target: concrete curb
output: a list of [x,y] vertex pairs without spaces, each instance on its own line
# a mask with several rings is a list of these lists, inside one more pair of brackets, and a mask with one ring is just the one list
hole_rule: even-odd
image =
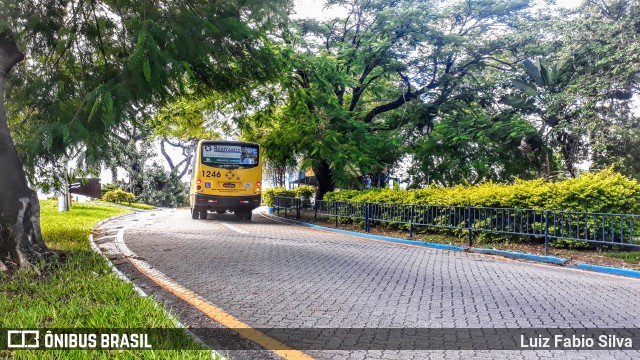
[[527,260],[555,264],[560,265],[564,265],[569,261],[566,259],[551,256],[547,256],[525,253],[515,252],[511,251],[494,249],[486,248],[477,248],[473,247],[468,250],[471,252],[485,254],[497,255],[511,258]]
[[136,285],[129,279],[119,270],[115,266],[104,254],[95,243],[92,233],[89,237],[90,244],[93,250],[97,253],[101,255],[107,262],[110,268],[115,275],[120,279],[132,285],[134,289],[140,296],[145,297],[149,296],[141,288]]
[[[89,239],[90,245],[94,251],[102,256],[107,262],[113,273],[120,279],[131,284],[136,292],[142,297],[149,297],[146,293],[118,269],[102,251],[95,242],[94,239],[93,234],[89,234]],[[178,320],[175,316],[170,313],[158,302],[154,300],[155,306],[159,307],[171,320],[178,328],[182,328],[192,339],[206,347],[206,344],[195,335],[189,331],[187,327]],[[92,229],[92,233],[97,228],[109,222],[135,213],[134,211],[129,213],[121,214],[99,221]],[[221,354],[214,350],[211,350],[211,355],[212,359],[226,360],[226,358]],[[117,239],[123,238],[123,232],[133,224],[129,224],[129,226],[125,226],[118,230]]]
[[269,214],[262,214],[262,215],[285,222],[311,228],[315,228],[328,231],[363,237],[376,240],[380,240],[397,243],[441,249],[457,251],[464,251],[467,249],[460,246],[435,243],[430,243],[421,241],[402,239],[391,237],[357,232],[345,230],[326,227],[290,219],[281,218],[275,215]]
[[628,269],[587,264],[567,264],[568,260],[562,258],[502,250],[475,247],[467,248],[459,246],[424,242],[420,241],[395,238],[332,228],[317,225],[290,219],[285,219],[275,215],[265,213],[261,213],[261,215],[275,220],[297,225],[356,236],[372,239],[439,249],[458,251],[466,251],[483,254],[496,255],[511,258],[551,264],[566,266],[571,268],[614,275],[640,279],[640,271]]
[[128,213],[127,213],[116,215],[100,221],[92,228],[92,231],[106,223],[120,218],[123,217],[133,214],[135,212],[130,212]]
[[596,272],[629,277],[636,278],[640,279],[640,271],[628,269],[612,267],[602,266],[582,263],[580,264],[572,264],[567,266],[583,270]]

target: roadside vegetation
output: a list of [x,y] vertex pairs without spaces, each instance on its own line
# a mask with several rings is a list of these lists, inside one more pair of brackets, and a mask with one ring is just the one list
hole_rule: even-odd
[[151,210],[157,208],[154,206],[142,203],[113,203],[107,202],[99,199],[94,201],[93,202],[99,205],[126,208],[136,209],[143,210]]
[[[433,187],[409,190],[394,189],[346,190],[327,193],[324,199],[359,203],[414,204],[507,208],[619,214],[640,214],[640,185],[637,180],[628,178],[608,168],[600,172],[582,174],[581,178],[576,178],[553,182],[541,180],[518,180],[513,184],[498,184],[491,181],[475,185],[466,184],[453,187]],[[551,239],[551,254],[578,262],[628,267],[640,270],[640,251],[628,251],[632,248],[613,245],[605,245],[566,239]],[[533,236],[506,235],[479,231],[474,233],[474,246],[539,254],[545,254],[543,239]],[[414,240],[462,246],[468,246],[467,233],[461,230],[414,226]],[[410,225],[383,221],[372,221],[370,233],[408,239]],[[300,215],[304,221],[315,221],[330,227],[335,226],[335,217],[320,215],[316,217],[308,206]],[[340,227],[362,232],[364,220],[339,217],[338,222]],[[273,196],[300,197],[294,190],[273,189],[265,199],[266,205],[273,206]],[[633,238],[640,242],[639,228],[630,227],[625,231],[634,231]],[[606,232],[613,231],[618,235],[619,229],[606,228]]]
[[[586,0],[574,8],[552,6],[553,1],[509,0],[436,2],[407,0],[323,1],[326,8],[337,11],[326,19],[294,18],[290,0],[210,2],[47,1],[7,1],[0,22],[0,142],[7,145],[0,155],[0,267],[3,271],[1,312],[6,325],[116,325],[163,318],[148,299],[136,299],[128,285],[115,281],[103,261],[89,250],[85,235],[98,219],[127,210],[93,204],[76,204],[68,214],[55,214],[55,204],[43,202],[42,240],[36,189],[66,189],[72,167],[87,175],[108,169],[114,179],[125,170],[127,182],[115,180],[111,202],[133,208],[185,206],[188,200],[185,180],[197,140],[226,138],[258,142],[267,177],[281,187],[290,173],[312,170],[318,185],[315,198],[357,201],[528,208],[639,214],[640,197],[636,180],[640,180],[640,118],[635,110],[640,87],[640,3],[626,0]],[[282,188],[263,194],[268,205],[276,194],[309,200],[308,187],[291,193]],[[479,235],[478,243],[520,246],[539,244]],[[139,310],[125,320],[123,299],[129,295]],[[574,251],[584,243],[555,241],[558,251]],[[28,262],[47,253],[50,246],[59,255],[38,265]],[[391,178],[407,184],[412,190],[384,189]],[[374,231],[404,231],[400,225],[376,224]],[[618,261],[636,261],[637,256],[614,249]],[[154,156],[157,144],[168,168],[150,161]],[[615,169],[581,176],[581,164],[589,163],[590,170]],[[361,189],[372,186],[378,190],[333,192],[336,188]],[[176,159],[168,155],[182,150]]]
[[[185,181],[198,139],[234,139],[260,143],[266,179],[281,187],[290,174],[312,170],[318,199],[336,189],[384,188],[392,178],[414,189],[474,185],[493,181],[496,190],[519,179],[535,181],[529,185],[578,177],[588,163],[591,171],[612,168],[630,178],[640,179],[640,118],[634,110],[640,82],[638,3],[633,1],[589,0],[568,8],[563,2],[520,0],[421,2],[409,0],[323,1],[331,15],[324,19],[291,17],[296,4],[288,1],[165,3],[112,2],[99,0],[87,2],[9,2],[0,23],[0,38],[6,45],[0,63],[0,80],[5,81],[4,113],[0,111],[1,142],[16,145],[0,156],[7,170],[0,174],[0,206],[0,261],[20,262],[30,257],[16,255],[18,242],[27,256],[46,252],[46,244],[37,237],[38,216],[19,218],[26,224],[12,224],[27,193],[36,204],[29,186],[58,189],[76,165],[83,174],[95,174],[107,168],[115,179],[125,171],[127,177],[116,185],[136,196],[135,202],[165,207],[182,207],[187,203]],[[167,162],[151,164],[157,155]]]
[[405,190],[384,188],[360,191],[354,190],[338,191],[326,194],[325,199],[346,201],[388,203],[491,207],[555,210],[582,212],[596,212],[618,214],[640,214],[640,184],[637,180],[628,178],[618,172],[609,169],[592,173],[583,173],[580,177],[557,181],[546,181],[542,179],[528,180],[517,180],[512,184],[498,183],[489,181],[474,185],[466,184],[449,187],[433,186],[421,189]]
[[[131,284],[124,282],[113,274],[104,258],[91,249],[87,236],[98,221],[113,216],[130,212],[125,209],[100,205],[95,203],[75,203],[69,212],[58,212],[56,202],[52,200],[41,201],[43,238],[55,255],[36,264],[33,268],[0,274],[0,324],[1,328],[176,328],[175,323],[153,299],[141,297],[135,292]],[[0,357],[19,359],[105,359],[117,358],[124,359],[142,358],[165,359],[211,359],[211,352],[207,350],[127,351],[52,350],[33,351],[17,350],[0,353]],[[185,334],[174,340],[176,348],[201,348]]]
[[270,188],[263,191],[262,195],[265,205],[272,207],[276,196],[280,197],[299,198],[308,202],[316,189],[312,186],[307,185],[303,185],[291,190],[283,187]]

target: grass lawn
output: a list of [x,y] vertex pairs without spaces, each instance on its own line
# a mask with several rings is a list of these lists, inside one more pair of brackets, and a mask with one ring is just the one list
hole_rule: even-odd
[[[39,265],[40,275],[33,271],[24,271],[8,276],[0,273],[0,328],[174,328],[175,324],[153,299],[141,297],[134,291],[132,285],[117,278],[111,271],[106,260],[91,249],[88,239],[91,230],[98,221],[111,216],[127,213],[126,209],[89,204],[75,203],[69,212],[59,213],[55,201],[43,201],[41,219],[42,232],[46,244],[60,255]],[[125,350],[17,350],[0,352],[0,358],[29,359],[139,359],[211,359],[211,352],[207,350]],[[181,332],[175,343],[193,349],[199,347],[185,334]]]
[[147,210],[155,209],[155,207],[151,205],[140,203],[132,203],[128,204],[120,204],[122,205],[136,209],[140,209]]
[[640,251],[635,251],[631,252],[611,252],[605,253],[605,255],[611,257],[621,259],[629,262],[636,263],[640,264]]
[[[124,207],[136,209],[149,210],[155,209],[155,207],[151,205],[140,203],[111,203],[100,200],[96,200],[92,202],[94,203],[107,206],[111,206]],[[75,202],[73,206],[75,206],[76,203]]]

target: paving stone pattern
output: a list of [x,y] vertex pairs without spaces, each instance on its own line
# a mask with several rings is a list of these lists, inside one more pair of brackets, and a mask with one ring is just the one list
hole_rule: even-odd
[[[293,327],[310,328],[354,327],[453,328],[636,327],[640,324],[640,281],[564,268],[503,259],[484,255],[394,244],[276,222],[254,213],[252,223],[239,222],[232,214],[209,214],[209,220],[192,220],[188,210],[165,210],[136,214],[136,224],[125,232],[125,241],[130,249],[166,275],[253,327]],[[447,358],[540,358],[549,357],[576,358],[639,358],[637,351],[349,351],[306,351],[316,358],[362,359]]]

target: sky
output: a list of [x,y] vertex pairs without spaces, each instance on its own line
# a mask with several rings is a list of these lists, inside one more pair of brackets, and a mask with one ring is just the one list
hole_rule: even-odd
[[[296,14],[291,17],[298,19],[301,18],[309,18],[324,19],[336,17],[345,14],[345,10],[334,6],[329,9],[324,9],[324,1],[310,0],[294,0],[294,9]],[[557,6],[559,7],[570,8],[575,7],[581,4],[583,0],[556,0]],[[538,0],[539,4],[543,1]]]

